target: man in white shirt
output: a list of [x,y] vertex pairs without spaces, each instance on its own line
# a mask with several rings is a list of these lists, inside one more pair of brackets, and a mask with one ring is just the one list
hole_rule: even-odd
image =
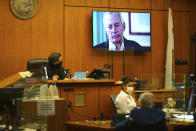
[[101,43],[95,46],[94,48],[101,49],[107,48],[110,51],[122,51],[130,49],[134,50],[135,49],[142,49],[142,46],[136,42],[131,40],[127,40],[123,35],[125,30],[125,23],[121,15],[120,16],[120,12],[105,12],[104,14],[103,21],[105,30],[109,39],[108,41]]

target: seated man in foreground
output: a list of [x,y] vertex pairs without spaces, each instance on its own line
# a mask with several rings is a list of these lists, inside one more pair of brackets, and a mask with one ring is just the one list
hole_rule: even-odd
[[[119,123],[115,126],[115,131],[125,131],[129,129],[133,131],[142,129],[144,130],[148,130],[147,127],[149,127],[151,131],[152,130],[163,131],[167,131],[167,127],[165,119],[165,114],[162,110],[156,109],[153,108],[154,104],[154,95],[151,93],[149,93],[145,92],[147,93],[142,93],[139,98],[139,101],[138,99],[141,108],[136,109],[132,110],[130,114],[130,118],[126,119],[123,121]],[[151,126],[146,126],[149,125]]]

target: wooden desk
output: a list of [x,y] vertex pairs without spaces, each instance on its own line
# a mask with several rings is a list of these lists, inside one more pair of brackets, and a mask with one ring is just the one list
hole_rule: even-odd
[[84,131],[114,131],[114,127],[111,127],[111,120],[107,121],[81,121],[69,122],[65,122],[65,127],[66,131],[79,131],[77,130]]
[[[65,122],[65,129],[68,129],[65,131],[79,131],[77,130],[82,131],[114,131],[114,127],[112,127],[110,123],[111,123],[111,120],[107,121],[81,121],[69,122]],[[192,131],[194,127],[194,125],[192,124],[184,124],[170,123],[172,124],[167,123],[168,129],[168,131]]]
[[176,123],[169,123],[168,125],[167,123],[168,129],[168,131],[193,131],[194,127],[195,127],[194,124],[190,124]]
[[115,84],[115,80],[58,80],[54,81],[52,80],[48,80],[47,83],[49,83],[56,82],[59,92],[61,98],[65,98],[67,101],[67,108],[66,108],[68,113],[66,117],[68,121],[69,119],[70,121],[83,120],[93,120],[94,118],[99,119],[100,119],[100,115],[103,114],[104,119],[111,119],[111,115],[115,113],[114,108],[111,101],[110,95],[113,94],[117,94],[119,93],[121,89],[121,85],[119,84]]

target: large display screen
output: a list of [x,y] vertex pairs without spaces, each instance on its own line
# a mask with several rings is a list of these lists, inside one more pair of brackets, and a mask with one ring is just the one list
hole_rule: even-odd
[[97,50],[114,51],[125,51],[129,50],[138,51],[150,51],[151,49],[151,20],[150,13],[146,12],[114,12],[98,11],[94,11],[92,12],[93,18],[93,49]]

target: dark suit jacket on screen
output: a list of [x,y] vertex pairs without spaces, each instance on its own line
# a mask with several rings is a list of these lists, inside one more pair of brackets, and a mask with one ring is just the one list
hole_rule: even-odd
[[[124,44],[125,50],[134,50],[143,51],[147,49],[141,46],[141,45],[136,42],[131,40],[126,40],[128,39],[124,38]],[[103,49],[105,50],[105,49],[109,50],[109,40],[105,42],[99,44],[94,47],[96,49],[101,49],[99,50]]]

